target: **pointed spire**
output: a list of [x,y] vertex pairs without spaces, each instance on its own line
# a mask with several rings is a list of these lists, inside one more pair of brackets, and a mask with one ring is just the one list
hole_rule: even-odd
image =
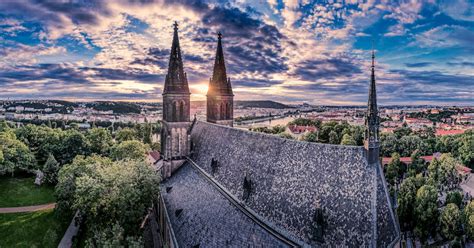
[[186,74],[184,71],[180,47],[179,43],[178,30],[178,23],[176,22],[173,24],[174,28],[174,32],[169,62],[168,72],[166,76],[164,89],[164,93],[184,93],[189,94],[189,89]]
[[219,31],[217,35],[218,37],[218,41],[215,60],[213,72],[209,87],[208,94],[216,94],[233,95],[232,88],[230,82],[227,77],[226,69],[223,51],[222,44],[222,35]]
[[375,53],[373,48],[372,52],[372,56],[371,75],[371,81],[369,90],[368,109],[368,115],[372,117],[374,117],[378,116],[377,103],[376,91],[375,72]]

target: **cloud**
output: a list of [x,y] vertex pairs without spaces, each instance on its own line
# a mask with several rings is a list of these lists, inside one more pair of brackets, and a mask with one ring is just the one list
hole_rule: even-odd
[[405,63],[405,66],[413,68],[426,67],[431,65],[434,63],[428,62],[420,62],[416,63]]

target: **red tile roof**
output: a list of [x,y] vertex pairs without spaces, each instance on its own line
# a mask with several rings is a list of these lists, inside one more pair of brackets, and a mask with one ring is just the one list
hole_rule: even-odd
[[289,128],[291,132],[296,134],[308,132],[313,132],[317,130],[317,128],[313,126],[306,126],[294,125],[290,125]]
[[152,151],[147,155],[151,156],[154,160],[159,160],[160,158],[160,152],[158,151]]
[[462,134],[466,131],[464,130],[447,130],[437,129],[436,132],[436,136],[440,136],[453,135]]

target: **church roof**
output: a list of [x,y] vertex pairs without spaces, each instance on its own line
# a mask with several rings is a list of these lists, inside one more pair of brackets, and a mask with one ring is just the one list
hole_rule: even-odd
[[266,247],[292,247],[288,243],[276,237],[270,233],[246,214],[237,203],[231,201],[226,193],[218,190],[219,188],[194,166],[188,162],[181,167],[173,176],[162,184],[162,194],[177,241],[180,247],[253,247],[257,246]]
[[[363,147],[330,145],[288,140],[264,134],[251,132],[197,121],[192,130],[191,135],[193,146],[193,161],[231,194],[241,200],[247,207],[280,230],[284,230],[293,238],[311,246],[351,246],[360,247],[373,246],[384,247],[391,246],[399,237],[398,226],[391,209],[383,175],[379,164],[369,165]],[[316,234],[318,228],[314,220],[315,212],[323,210],[325,225],[322,244]],[[202,210],[209,207],[196,207]],[[174,174],[170,180],[176,180]],[[224,221],[231,223],[231,219]]]

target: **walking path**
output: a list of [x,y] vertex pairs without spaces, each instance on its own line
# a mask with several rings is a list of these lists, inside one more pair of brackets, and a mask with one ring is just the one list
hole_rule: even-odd
[[0,208],[0,213],[14,213],[29,212],[33,212],[43,210],[51,209],[55,208],[56,203],[50,203],[46,204],[32,206],[14,207],[4,208]]

